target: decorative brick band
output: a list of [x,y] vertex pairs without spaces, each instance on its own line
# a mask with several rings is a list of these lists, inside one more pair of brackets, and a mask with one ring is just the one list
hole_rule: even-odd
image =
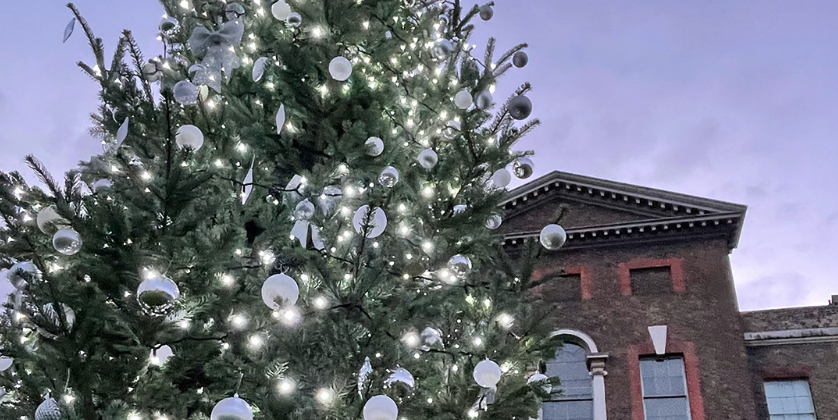
[[619,277],[622,294],[627,297],[632,295],[630,270],[635,269],[665,267],[669,267],[671,271],[672,290],[679,293],[685,291],[685,285],[683,269],[683,260],[679,258],[653,259],[645,258],[631,260],[627,262],[619,264]]

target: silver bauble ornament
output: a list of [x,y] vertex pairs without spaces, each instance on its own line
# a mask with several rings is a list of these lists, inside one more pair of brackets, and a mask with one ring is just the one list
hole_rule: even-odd
[[500,380],[502,373],[500,366],[493,361],[487,359],[480,362],[475,366],[473,373],[473,377],[476,383],[482,387],[487,388],[494,388]]
[[528,384],[539,383],[543,383],[542,388],[545,392],[549,394],[552,390],[552,386],[549,382],[549,378],[545,375],[541,373],[536,373],[529,378],[527,382]]
[[488,109],[492,106],[493,102],[493,97],[490,91],[484,90],[478,94],[478,95],[475,99],[475,104],[479,109],[484,110]]
[[398,416],[398,408],[395,402],[389,397],[385,395],[378,395],[369,399],[364,406],[363,411],[363,416],[364,420],[396,420]]
[[526,66],[528,62],[528,54],[523,51],[517,51],[513,56],[512,61],[514,66],[520,68],[522,68]]
[[183,105],[192,105],[197,104],[199,92],[198,87],[188,80],[180,80],[172,89],[174,99],[179,103]]
[[244,7],[238,3],[231,3],[227,5],[225,10],[225,14],[228,20],[229,21],[233,21],[238,19],[244,16],[246,12]]
[[467,257],[460,254],[456,254],[450,258],[447,264],[448,270],[458,277],[465,277],[471,272],[472,268],[472,264],[471,260]]
[[429,170],[433,168],[437,165],[439,159],[437,153],[431,149],[424,149],[419,155],[417,160],[422,167]]
[[175,17],[168,16],[163,18],[159,24],[158,29],[164,36],[169,37],[173,35],[180,27],[180,23]]
[[285,274],[275,274],[266,279],[261,289],[261,294],[263,302],[270,308],[276,310],[286,306],[293,306],[297,301],[299,297],[299,287],[294,279]]
[[390,188],[394,186],[398,183],[399,179],[399,174],[398,170],[391,166],[387,166],[381,173],[379,177],[379,182],[382,186]]
[[420,334],[420,340],[422,348],[426,351],[435,345],[442,342],[442,332],[438,329],[431,327],[426,327]]
[[384,144],[382,139],[377,137],[369,137],[365,142],[366,154],[374,157],[379,156],[384,150]]
[[[387,218],[383,209],[376,207],[370,215],[371,210],[369,205],[364,205],[355,212],[353,219],[353,226],[360,235],[365,233],[367,238],[375,238],[383,234],[387,226]],[[365,227],[365,221],[367,224]]]
[[289,14],[288,15],[286,19],[286,24],[289,26],[294,27],[298,27],[301,25],[302,21],[302,17],[299,13],[293,12]]
[[447,39],[439,39],[433,46],[431,50],[432,55],[434,59],[438,61],[442,61],[447,59],[451,56],[455,49],[455,46],[453,42]]
[[236,394],[232,397],[221,400],[216,404],[211,413],[211,420],[253,420],[253,412],[250,406]]
[[493,13],[493,8],[488,4],[484,5],[479,8],[479,15],[481,19],[485,21],[489,21],[493,17],[494,11]]
[[517,120],[521,120],[525,119],[529,117],[532,111],[532,103],[529,98],[523,95],[519,95],[509,101],[508,108],[509,113],[511,117]]
[[303,221],[308,221],[312,219],[315,213],[315,206],[307,198],[296,205],[294,212],[294,216],[296,220]]
[[177,130],[176,137],[176,143],[180,149],[188,147],[194,151],[198,151],[202,146],[204,142],[204,136],[200,129],[193,125],[183,125]]
[[180,292],[176,283],[167,277],[161,274],[154,273],[147,276],[143,282],[139,285],[137,292],[137,298],[140,305],[146,313],[154,315],[162,315],[173,307],[180,297]]
[[61,228],[53,235],[52,243],[56,251],[64,255],[74,255],[80,251],[83,243],[80,234],[74,230],[69,228]]
[[461,110],[465,110],[469,108],[473,103],[473,98],[471,94],[468,90],[462,90],[456,94],[454,100],[455,105]]
[[41,272],[33,262],[27,261],[23,261],[15,264],[8,270],[7,277],[11,284],[18,290],[25,290],[31,282],[39,281],[42,275]]
[[534,169],[534,164],[532,160],[526,157],[521,157],[516,160],[513,166],[513,171],[516,177],[520,179],[526,179],[530,177],[533,173]]
[[287,19],[292,12],[290,7],[285,0],[279,0],[271,6],[271,12],[274,17],[278,20],[283,21],[287,20]]
[[406,369],[399,367],[397,367],[384,382],[387,387],[391,387],[395,385],[402,385],[409,389],[407,391],[413,391],[415,384],[415,380],[412,374]]
[[495,230],[499,228],[501,225],[503,220],[501,216],[499,215],[493,215],[487,220],[486,227],[491,230]]
[[344,57],[336,57],[332,59],[329,65],[329,72],[333,79],[340,81],[345,81],[351,76],[352,72],[352,65],[350,61]]
[[563,246],[567,239],[567,235],[564,229],[559,224],[551,224],[546,226],[541,230],[539,238],[541,244],[548,250],[558,250]]
[[95,181],[92,187],[92,188],[94,192],[99,192],[103,189],[110,188],[112,185],[111,181],[107,179],[102,179]]
[[14,360],[13,358],[4,356],[0,356],[0,372],[3,372],[7,370],[12,367]]
[[35,414],[35,420],[63,420],[62,412],[58,404],[55,399],[51,398],[46,398],[37,408]]
[[48,233],[57,227],[68,225],[70,223],[58,214],[55,206],[48,206],[39,211],[36,217],[36,223],[41,232]]

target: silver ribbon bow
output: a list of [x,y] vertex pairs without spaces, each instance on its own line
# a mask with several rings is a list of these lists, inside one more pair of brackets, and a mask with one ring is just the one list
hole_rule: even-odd
[[235,46],[240,46],[244,31],[244,25],[238,21],[227,21],[219,31],[211,31],[204,27],[200,26],[194,29],[189,41],[190,48],[194,56],[203,59],[201,63],[194,66],[189,70],[196,71],[193,81],[197,84],[203,84],[213,88],[216,92],[221,93],[222,70],[225,81],[229,81],[232,71],[240,67],[241,62],[235,51]]

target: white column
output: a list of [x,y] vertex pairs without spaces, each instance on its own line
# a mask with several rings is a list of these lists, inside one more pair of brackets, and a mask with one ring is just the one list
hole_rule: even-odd
[[593,354],[587,357],[592,380],[593,404],[594,420],[607,420],[607,415],[605,393],[605,386],[604,379],[607,374],[605,370],[605,364],[608,354]]

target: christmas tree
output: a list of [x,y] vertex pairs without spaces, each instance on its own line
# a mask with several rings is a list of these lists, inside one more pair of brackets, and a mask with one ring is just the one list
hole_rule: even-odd
[[[528,64],[524,44],[496,57],[493,39],[479,58],[468,40],[478,19],[491,20],[493,3],[466,9],[457,0],[245,0],[236,3],[213,0],[161,0],[166,14],[159,27],[164,54],[146,61],[129,31],[124,32],[111,58],[74,5],[64,41],[79,27],[90,43],[95,62],[78,64],[100,87],[101,102],[90,133],[101,139],[105,151],[57,180],[32,156],[26,159],[44,187],[30,186],[19,173],[0,173],[0,266],[15,289],[0,323],[1,419],[361,419],[370,420],[525,419],[537,416],[547,377],[537,374],[539,361],[552,357],[556,344],[530,303],[531,271],[542,246],[535,244],[514,259],[504,254],[497,229],[503,220],[499,205],[513,173],[525,179],[533,169],[526,152],[512,151],[513,144],[534,128],[527,83],[497,105],[492,98],[496,81],[510,69]],[[561,246],[565,233],[554,224],[541,242],[550,249]]]

